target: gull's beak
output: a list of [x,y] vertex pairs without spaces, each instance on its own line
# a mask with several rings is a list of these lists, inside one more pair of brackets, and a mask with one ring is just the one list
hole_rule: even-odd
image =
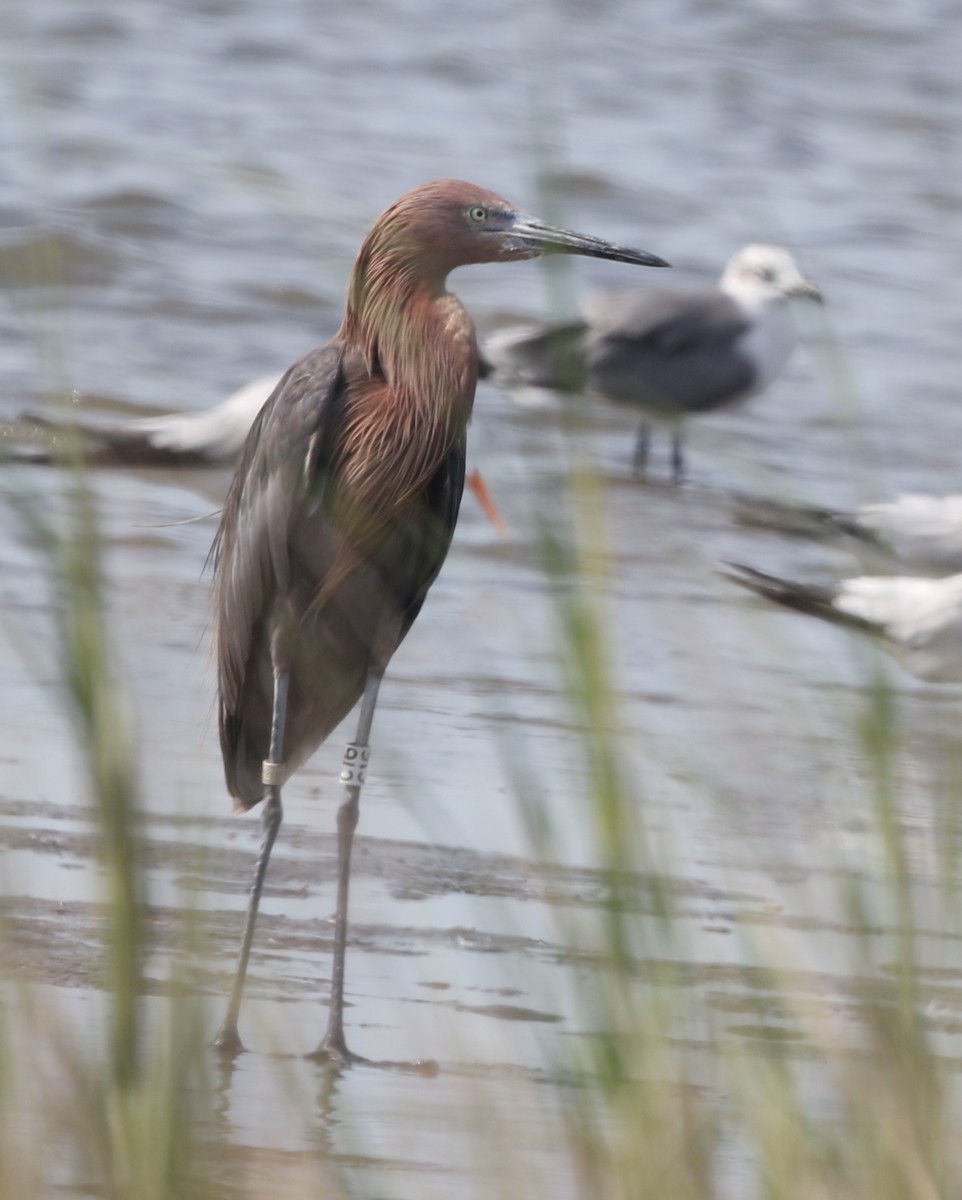
[[792,284],[787,290],[788,295],[812,300],[820,304],[824,304],[824,298],[818,287],[806,279],[800,277],[798,281]]
[[669,267],[669,263],[648,252],[606,241],[602,239],[553,227],[525,214],[519,214],[505,232],[511,244],[510,248],[524,253],[529,257],[558,253],[579,255],[653,267]]

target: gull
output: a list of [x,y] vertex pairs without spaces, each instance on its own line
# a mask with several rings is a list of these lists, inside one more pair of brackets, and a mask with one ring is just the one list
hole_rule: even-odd
[[797,330],[787,301],[793,296],[822,301],[818,288],[803,276],[787,248],[750,243],[729,260],[718,286],[696,290],[665,289],[605,291],[587,299],[579,321],[557,325],[539,325],[502,331],[486,340],[485,356],[495,381],[508,389],[547,388],[565,392],[584,392],[641,409],[645,417],[637,435],[633,463],[637,475],[648,466],[651,421],[666,425],[672,434],[672,481],[680,483],[684,473],[682,424],[689,415],[734,406],[766,388],[784,369],[797,343]]
[[864,504],[848,512],[748,496],[735,498],[735,517],[743,524],[760,526],[790,534],[825,540],[839,540],[862,557],[878,558],[883,562],[896,562],[916,570],[942,574],[962,570],[962,494],[933,495],[906,491],[891,500]]
[[[158,465],[183,466],[230,465],[238,458],[254,419],[279,382],[279,376],[264,376],[244,385],[212,409],[188,413],[179,412],[153,417],[116,417],[111,420],[70,424],[30,413],[25,413],[22,419],[56,438],[60,434],[79,437],[86,461],[96,465]],[[17,458],[42,463],[56,459],[54,446],[48,445],[39,449],[18,453]]]
[[930,682],[962,682],[962,573],[936,578],[909,576],[862,576],[842,580],[829,587],[810,585],[771,575],[747,566],[727,563],[726,577],[768,600],[874,637],[915,677]]
[[[69,426],[32,412],[23,413],[21,420],[50,436],[47,444],[41,448],[16,448],[16,461],[47,465],[57,460],[55,442],[58,435],[79,436],[86,463],[99,466],[213,467],[234,465],[239,456],[254,420],[279,383],[282,376],[263,376],[241,387],[213,408],[199,412],[177,412],[154,417],[117,417]],[[507,539],[507,527],[479,469],[475,467],[466,477],[466,482],[500,538]]]

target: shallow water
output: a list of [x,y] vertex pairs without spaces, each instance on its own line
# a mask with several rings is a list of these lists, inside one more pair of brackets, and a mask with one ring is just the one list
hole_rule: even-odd
[[[74,390],[80,408],[203,409],[251,377],[279,370],[337,328],[349,264],[367,224],[395,195],[432,176],[466,176],[576,227],[644,246],[674,262],[677,282],[709,281],[742,242],[785,240],[830,301],[824,313],[801,312],[807,343],[768,397],[692,429],[684,490],[630,480],[631,413],[587,410],[572,434],[558,403],[527,411],[482,383],[469,448],[509,526],[503,543],[468,495],[450,558],[381,691],[373,769],[362,810],[347,973],[355,1049],[373,1057],[433,1057],[443,1068],[435,1080],[353,1071],[328,1095],[298,1060],[293,1091],[279,1085],[275,1059],[311,1049],[320,1034],[327,978],[340,734],[291,783],[255,953],[243,1032],[252,1049],[224,1085],[224,1120],[251,1173],[309,1174],[319,1140],[358,1188],[399,1196],[486,1196],[518,1170],[564,1197],[562,1121],[545,1073],[561,1047],[591,1036],[576,1002],[579,973],[604,970],[592,957],[603,880],[586,796],[590,779],[556,657],[558,613],[539,557],[538,528],[568,526],[567,465],[592,465],[602,487],[603,607],[620,696],[625,768],[645,800],[643,828],[668,843],[691,981],[736,1037],[776,1036],[759,1027],[744,938],[763,938],[798,971],[797,984],[848,1006],[851,931],[839,919],[834,884],[844,866],[872,880],[881,871],[853,729],[874,664],[871,652],[836,630],[761,609],[717,575],[722,559],[822,577],[855,567],[844,554],[735,525],[730,493],[772,490],[835,505],[906,489],[958,490],[962,212],[960,30],[947,5],[655,4],[560,4],[551,16],[494,0],[482,15],[447,4],[127,3],[122,9],[70,0],[14,5],[0,80],[0,356],[3,421],[53,391]],[[215,520],[226,486],[226,472],[118,471],[93,474],[106,539],[112,633],[137,712],[158,946],[156,993],[186,894],[201,906],[209,956],[197,975],[215,1026],[243,906],[257,822],[229,816],[215,741],[203,566]],[[3,614],[0,787],[1,871],[16,961],[84,1026],[97,1007],[98,887],[82,771],[50,641],[50,584],[12,514],[0,527]],[[902,807],[920,905],[927,906],[945,814],[940,784],[959,760],[957,692],[922,686],[885,664],[900,706]],[[535,264],[464,269],[453,283],[483,329],[628,280],[622,266],[578,261],[551,282]],[[959,943],[933,914],[923,965],[944,1053],[959,1057]],[[63,485],[55,470],[5,467],[4,492],[55,513]],[[522,767],[537,783],[554,819],[555,842],[534,845],[515,782]],[[497,1155],[472,1142],[477,1110],[489,1116]],[[639,943],[651,914],[638,884]],[[555,181],[546,194],[534,181],[547,162]],[[188,870],[183,847],[204,851]],[[563,864],[545,875],[533,858]]]

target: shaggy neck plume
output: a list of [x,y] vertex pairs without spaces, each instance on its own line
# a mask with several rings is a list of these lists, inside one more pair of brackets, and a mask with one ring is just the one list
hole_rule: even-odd
[[[366,502],[396,509],[431,478],[463,434],[470,415],[477,380],[478,354],[473,324],[457,298],[445,290],[446,269],[426,267],[424,249],[384,220],[367,237],[354,266],[340,339],[359,348],[371,385],[363,391],[345,431],[356,452],[347,454],[346,483]],[[384,470],[386,453],[391,466]]]

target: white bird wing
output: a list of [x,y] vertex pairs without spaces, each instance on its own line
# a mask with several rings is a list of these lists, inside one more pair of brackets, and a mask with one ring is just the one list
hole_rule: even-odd
[[962,569],[962,495],[952,494],[939,496],[905,492],[890,501],[861,506],[856,513],[855,524],[885,546],[901,562],[915,567],[956,571]]
[[962,676],[962,573],[940,579],[864,576],[845,581],[840,586],[833,604],[839,611],[875,624],[885,637],[904,652],[905,665],[920,678],[932,680],[959,680]]
[[779,605],[873,635],[919,679],[936,682],[962,682],[962,573],[939,579],[920,577],[859,576],[828,587],[800,583],[735,563],[726,563],[724,573],[732,581]]
[[[156,417],[118,417],[77,420],[74,430],[90,463],[104,465],[187,465],[232,463],[238,456],[254,419],[278,383],[278,376],[260,378],[239,389],[213,409],[189,413],[180,412]],[[62,423],[28,411],[21,418],[54,439],[61,432]],[[18,454],[18,460],[41,463],[49,462],[54,455],[50,439],[38,449]]]
[[125,432],[142,434],[147,442],[156,449],[176,454],[195,454],[213,461],[229,461],[240,452],[254,419],[278,383],[279,376],[258,378],[234,392],[224,401],[212,409],[188,414],[181,413],[152,418],[143,418],[127,423]]

